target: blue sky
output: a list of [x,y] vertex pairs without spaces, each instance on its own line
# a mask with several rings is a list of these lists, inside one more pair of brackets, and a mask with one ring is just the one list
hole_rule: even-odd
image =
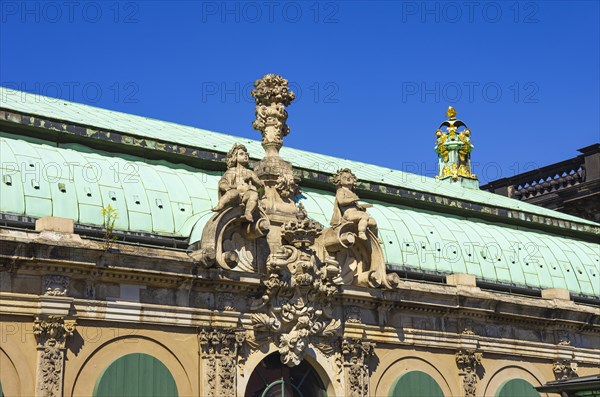
[[97,106],[256,139],[261,135],[250,126],[255,114],[249,92],[253,81],[266,73],[278,73],[289,79],[299,99],[288,108],[291,131],[284,145],[432,176],[435,172],[434,134],[448,105],[453,105],[472,131],[474,168],[484,182],[573,157],[581,147],[600,141],[600,2],[506,1],[288,2],[277,1],[237,2],[208,1],[204,2],[56,1],[41,2],[1,1],[0,85]]

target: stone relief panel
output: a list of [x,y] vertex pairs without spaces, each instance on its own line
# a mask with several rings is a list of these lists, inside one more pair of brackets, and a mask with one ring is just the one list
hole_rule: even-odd
[[43,294],[53,296],[67,296],[70,282],[70,278],[68,276],[60,275],[44,275],[42,280],[43,286]]
[[476,391],[478,378],[477,371],[481,364],[482,353],[474,350],[458,350],[455,356],[457,365],[459,369],[459,374],[462,378],[463,391],[465,397],[476,397]]
[[374,353],[375,343],[369,342],[362,340],[348,338],[341,341],[341,346],[338,365],[340,369],[344,374],[346,389],[346,395],[353,397],[364,397],[369,396],[369,385],[371,373],[371,360]]
[[567,359],[558,359],[554,361],[553,366],[553,371],[555,374],[556,380],[567,380],[578,376],[577,372],[578,370],[578,365],[572,357]]
[[74,320],[68,320],[61,316],[49,316],[44,318],[36,317],[33,326],[33,332],[37,342],[38,357],[37,376],[37,395],[47,397],[58,397],[63,395],[63,379],[65,360],[65,351],[67,339],[72,335],[76,328],[76,324]]
[[212,397],[216,396],[231,397],[236,397],[238,373],[243,366],[242,351],[246,338],[245,331],[241,330],[209,329],[201,329],[198,335],[201,352],[201,356],[203,363],[203,371],[205,382],[205,395]]

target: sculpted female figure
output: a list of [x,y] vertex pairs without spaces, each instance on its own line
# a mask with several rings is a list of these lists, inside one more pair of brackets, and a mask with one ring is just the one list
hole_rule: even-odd
[[249,222],[253,222],[253,211],[257,208],[259,195],[256,187],[264,187],[263,183],[253,171],[248,168],[249,157],[246,147],[241,144],[235,144],[228,153],[226,159],[228,168],[221,178],[218,186],[219,200],[217,206],[211,210],[217,212],[226,208],[242,204],[245,208],[244,218]]
[[337,171],[333,178],[333,182],[337,187],[336,196],[334,204],[334,213],[331,222],[332,227],[340,224],[343,220],[357,224],[358,232],[358,237],[363,240],[367,240],[366,232],[368,227],[377,236],[377,222],[365,211],[372,205],[359,202],[359,198],[353,190],[357,182],[357,179],[350,169],[345,168]]

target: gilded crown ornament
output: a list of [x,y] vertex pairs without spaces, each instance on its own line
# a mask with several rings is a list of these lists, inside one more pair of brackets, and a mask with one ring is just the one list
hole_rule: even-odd
[[471,163],[470,159],[473,148],[470,137],[471,132],[464,122],[456,118],[457,112],[452,106],[449,106],[446,112],[447,120],[442,123],[436,131],[436,140],[435,151],[438,155],[438,175],[436,179],[455,182],[460,181],[464,187],[478,188],[477,177],[472,171]]

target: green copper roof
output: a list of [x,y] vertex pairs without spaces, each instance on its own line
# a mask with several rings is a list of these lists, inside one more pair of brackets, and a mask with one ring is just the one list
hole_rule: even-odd
[[[250,140],[196,128],[108,110],[22,92],[0,87],[0,107],[15,111],[48,118],[131,134],[141,137],[155,139],[214,151],[227,152],[234,142],[244,143],[253,157],[258,158],[264,153],[259,141]],[[401,187],[412,190],[504,208],[598,227],[596,223],[491,193],[474,189],[466,189],[457,184],[436,181],[435,179],[387,168],[284,147],[280,152],[282,157],[291,162],[295,167],[328,173],[332,173],[341,168],[351,168],[360,180]],[[435,155],[432,151],[432,160]]]
[[[5,133],[0,139],[1,175],[0,212],[34,217],[53,216],[70,218],[81,224],[102,226],[101,208],[110,204],[118,213],[115,228],[185,238],[191,236],[190,243],[197,241],[204,221],[212,215],[210,209],[216,202],[220,173],[193,169],[163,162],[99,152],[77,145],[64,148],[14,138]],[[513,226],[486,223],[482,221],[373,201],[374,207],[368,210],[377,220],[387,262],[391,268],[430,272],[472,274],[483,280],[539,288],[566,288],[577,294],[600,296],[600,245]],[[305,188],[303,204],[312,218],[327,226],[333,210],[333,193]]]

